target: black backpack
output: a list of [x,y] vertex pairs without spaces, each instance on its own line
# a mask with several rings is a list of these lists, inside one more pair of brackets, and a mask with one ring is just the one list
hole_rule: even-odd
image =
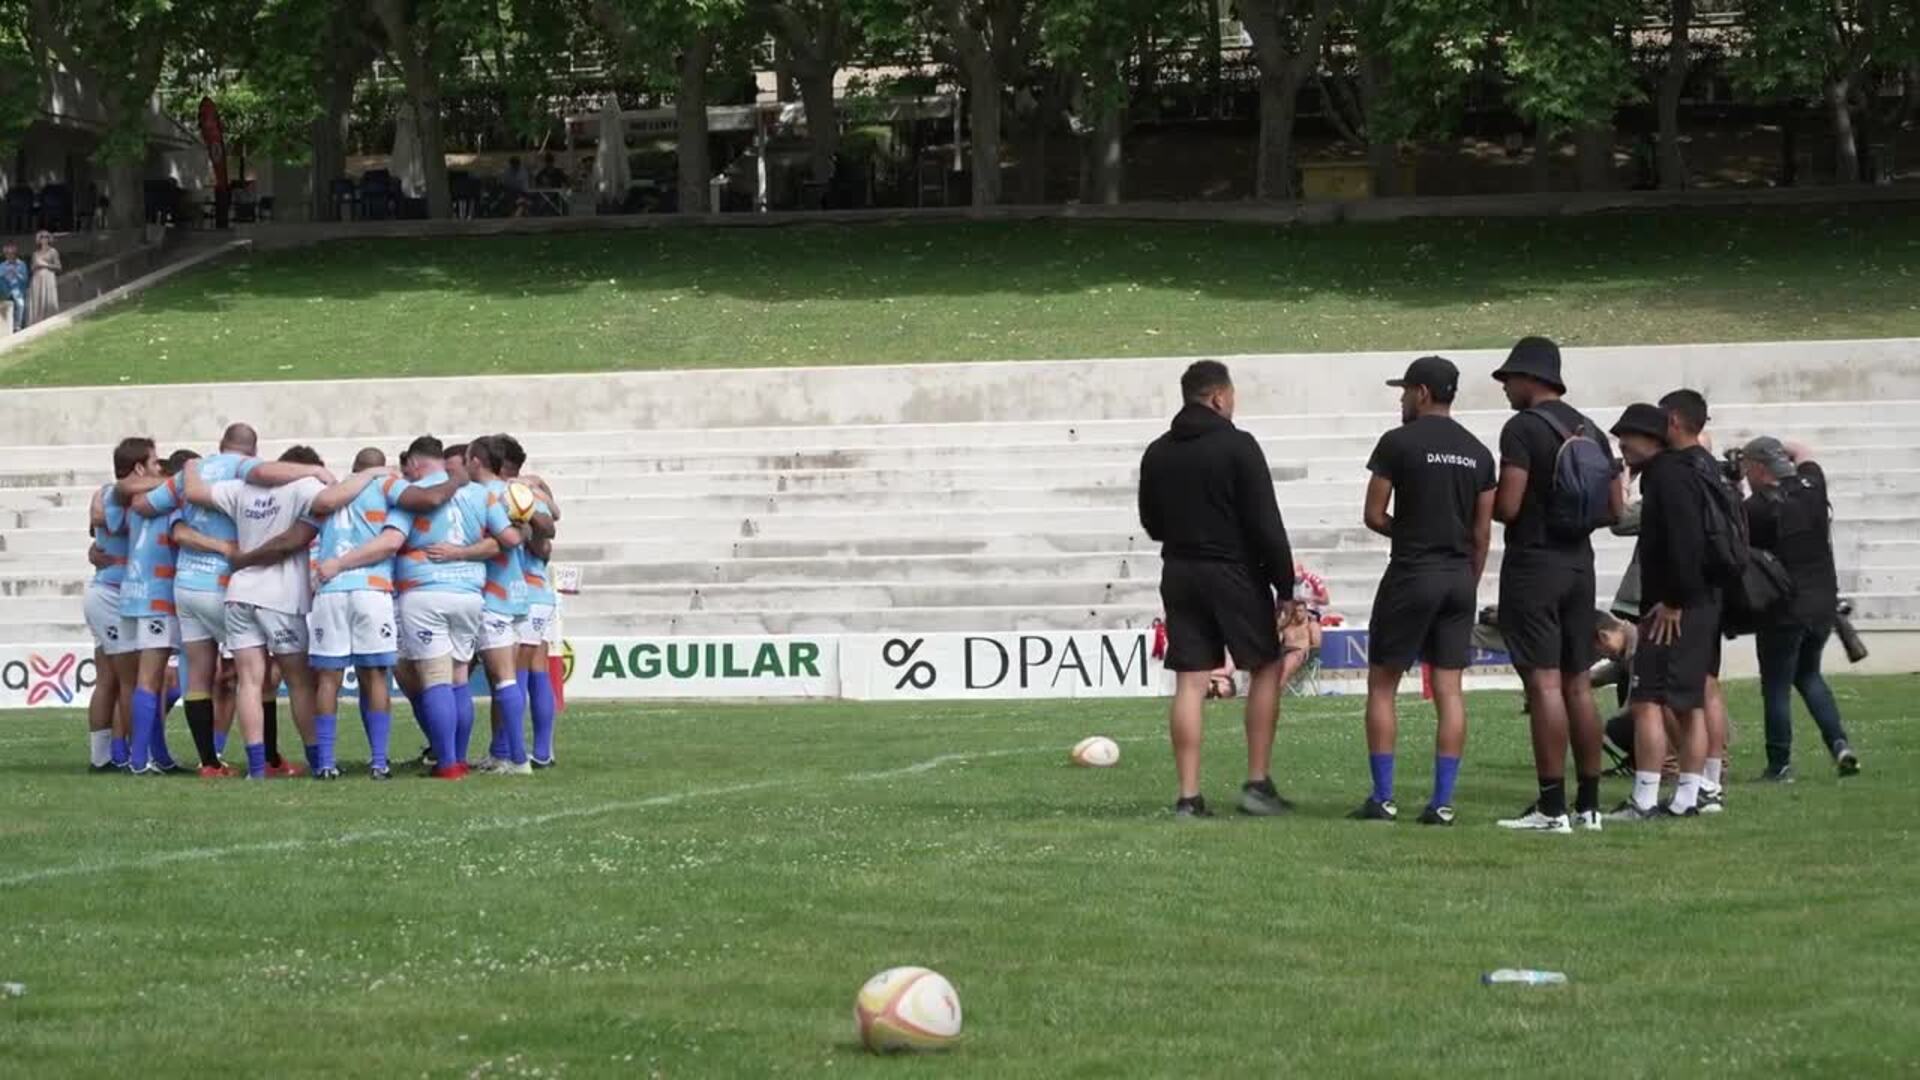
[[[1746,563],[1738,578],[1723,585],[1722,630],[1728,638],[1750,634],[1778,622],[1788,610],[1794,598],[1795,588],[1791,576],[1773,552],[1751,546],[1746,537],[1746,519],[1743,504],[1737,503],[1737,490],[1734,494],[1743,541],[1748,542]],[[1713,535],[1714,523],[1709,519],[1709,561],[1715,560]],[[1708,513],[1714,513],[1719,499],[1708,499]],[[1721,487],[1732,487],[1716,475]]]
[[1611,523],[1610,495],[1614,479],[1614,468],[1606,448],[1589,433],[1584,425],[1573,431],[1547,409],[1537,407],[1528,411],[1546,422],[1562,442],[1555,458],[1552,484],[1544,507],[1546,530],[1549,537],[1564,541],[1582,540],[1595,530]]
[[1690,471],[1701,499],[1704,536],[1703,572],[1710,583],[1727,592],[1742,588],[1753,561],[1745,512],[1738,491],[1716,466],[1699,455],[1689,455]]

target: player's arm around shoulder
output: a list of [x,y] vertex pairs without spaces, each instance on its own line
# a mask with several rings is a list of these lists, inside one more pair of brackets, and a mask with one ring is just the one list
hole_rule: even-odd
[[308,510],[314,516],[324,518],[351,504],[374,479],[391,475],[390,469],[381,468],[362,471],[325,487],[314,496]]
[[438,510],[452,499],[461,485],[450,477],[436,484],[425,486],[409,483],[396,475],[381,483],[393,506],[410,513],[429,514]]

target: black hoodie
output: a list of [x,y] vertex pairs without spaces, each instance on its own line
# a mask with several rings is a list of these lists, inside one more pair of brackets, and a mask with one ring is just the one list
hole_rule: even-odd
[[1235,563],[1246,565],[1257,579],[1273,585],[1282,599],[1291,598],[1294,582],[1293,559],[1289,540],[1277,506],[1270,469],[1256,439],[1204,405],[1188,404],[1176,415],[1168,432],[1148,446],[1140,466],[1139,507],[1141,522],[1150,537],[1162,544],[1162,558]]

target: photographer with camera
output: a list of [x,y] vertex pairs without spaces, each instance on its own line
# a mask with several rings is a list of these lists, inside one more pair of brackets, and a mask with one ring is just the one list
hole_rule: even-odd
[[1831,535],[1831,512],[1826,477],[1806,448],[1766,436],[1749,441],[1738,459],[1753,494],[1745,502],[1752,548],[1774,553],[1793,582],[1793,598],[1773,625],[1759,629],[1755,637],[1764,704],[1767,764],[1762,781],[1791,782],[1792,694],[1796,689],[1813,717],[1843,777],[1857,775],[1861,765],[1846,736],[1835,699],[1821,671],[1822,653],[1841,616]]

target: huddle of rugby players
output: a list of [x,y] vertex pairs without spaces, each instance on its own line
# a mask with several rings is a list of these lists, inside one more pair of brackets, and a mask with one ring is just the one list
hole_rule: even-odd
[[[177,653],[184,710],[203,778],[241,776],[222,756],[237,720],[249,779],[302,775],[337,780],[337,709],[349,668],[355,673],[372,779],[391,779],[389,676],[401,686],[427,744],[418,761],[428,776],[460,780],[472,770],[519,776],[554,764],[555,697],[548,673],[549,647],[558,640],[557,602],[548,567],[560,507],[544,479],[522,473],[526,452],[510,434],[488,435],[448,448],[430,434],[412,440],[393,470],[377,447],[360,450],[348,476],[336,479],[311,447],[293,446],[276,461],[260,460],[255,429],[233,423],[210,457],[182,448],[163,460],[152,438],[126,437],[113,452],[114,481],[94,494],[90,511],[92,579],[83,601],[99,672],[88,713],[91,766],[97,772],[145,776],[186,772],[166,746],[168,670]],[[476,709],[469,681],[477,656],[491,691],[491,742],[485,759],[467,764]],[[304,769],[279,754],[276,704],[282,681],[306,756]]]

